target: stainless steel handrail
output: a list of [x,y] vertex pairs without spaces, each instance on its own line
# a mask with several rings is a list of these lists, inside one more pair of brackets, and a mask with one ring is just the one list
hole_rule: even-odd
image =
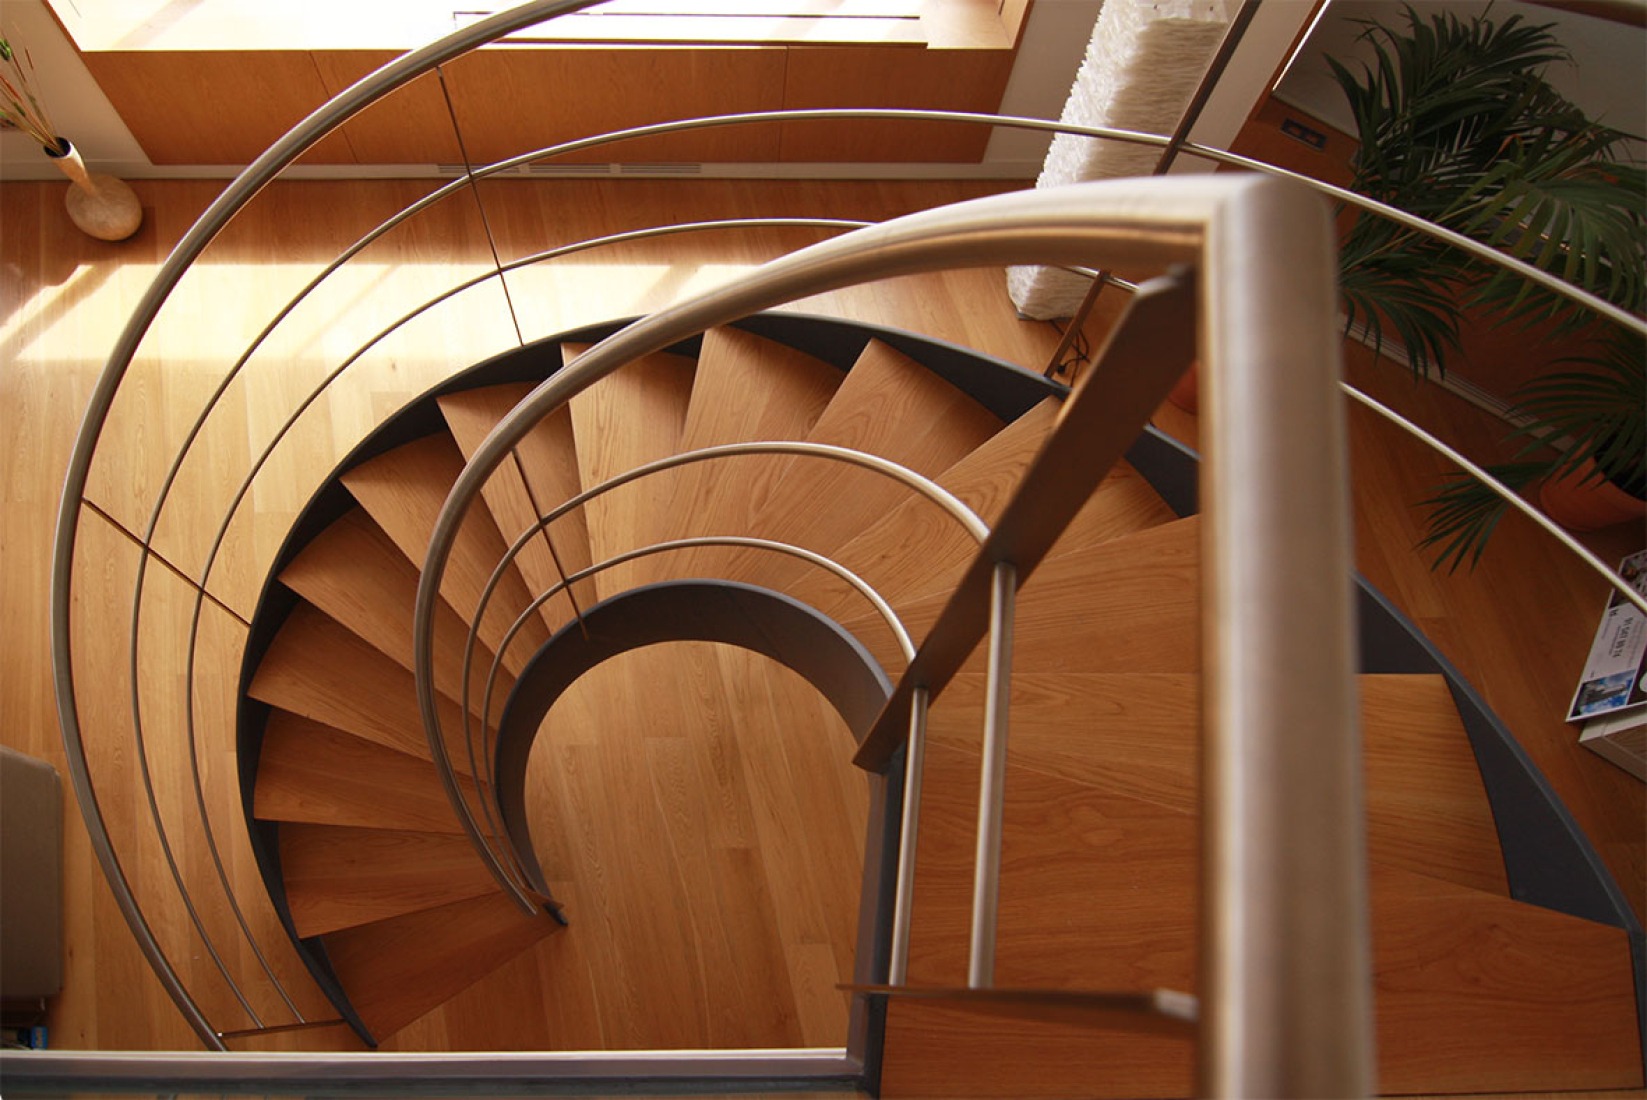
[[[500,640],[499,653],[494,655],[486,676],[479,717],[483,737],[490,724],[491,704],[501,665],[501,651],[506,649],[528,620],[528,616],[565,588],[617,565],[667,551],[700,547],[746,547],[786,554],[827,570],[845,581],[866,599],[887,624],[905,661],[914,657],[915,650],[907,629],[885,598],[861,577],[832,559],[805,548],[775,540],[742,536],[695,536],[656,543],[607,558],[603,562],[575,572],[537,596],[523,609]],[[465,717],[469,714],[468,681],[465,677],[463,696]],[[491,764],[488,759],[483,761],[489,774]]]
[[433,526],[416,602],[414,640],[420,706],[428,729],[437,725],[433,691],[433,621],[439,587],[459,526],[487,478],[541,418],[622,364],[754,311],[859,281],[948,267],[1048,261],[1099,266],[1201,262],[1209,449],[1203,466],[1208,687],[1203,711],[1207,742],[1208,928],[1204,989],[1210,1008],[1202,1041],[1210,1090],[1227,1094],[1343,1094],[1365,1092],[1371,1084],[1367,903],[1351,617],[1349,532],[1342,408],[1336,393],[1337,338],[1332,226],[1326,211],[1305,189],[1276,180],[1214,175],[1100,183],[983,199],[907,217],[827,241],[766,265],[744,280],[654,314],[602,341],[530,393],[477,447]]
[[1561,543],[1564,547],[1599,573],[1606,575],[1615,589],[1638,608],[1647,612],[1647,597],[1638,592],[1580,542],[1524,499],[1495,478],[1483,468],[1423,428],[1346,382],[1340,387],[1348,397],[1367,408],[1461,467],[1503,500]]
[[[209,208],[165,262],[116,345],[109,367],[98,381],[71,459],[58,521],[53,573],[53,653],[57,676],[57,694],[72,782],[93,840],[93,848],[116,893],[140,946],[175,1000],[175,978],[136,907],[112,847],[90,781],[75,774],[86,770],[73,689],[67,604],[79,507],[96,442],[122,377],[146,331],[184,270],[247,201],[304,151],[358,111],[441,62],[515,28],[589,5],[575,2],[540,2],[488,19],[388,65],[315,112],[256,161]],[[1304,183],[1351,205],[1386,216],[1519,273],[1638,332],[1647,332],[1647,324],[1513,259],[1394,210],[1306,178]],[[1164,146],[1161,136],[1065,127],[1042,120],[1016,120],[954,112],[825,111],[777,113],[784,118],[928,119],[1079,133]],[[1284,176],[1289,172],[1189,142],[1183,149],[1192,155]],[[697,128],[718,123],[708,119],[622,132],[603,140]],[[720,121],[771,121],[773,114],[721,117]],[[1606,567],[1588,558],[1616,587],[1620,584]],[[1534,517],[1554,533],[1553,524]],[[438,202],[439,194],[419,202]],[[454,190],[468,183],[454,180]]]
[[[829,459],[873,471],[916,491],[951,515],[976,542],[988,537],[988,526],[961,499],[920,473],[884,457],[849,448],[801,440],[771,440],[722,444],[674,454],[631,468],[567,499],[520,532],[493,570],[481,592],[467,636],[460,678],[463,688],[464,732],[474,766],[469,721],[469,683],[477,631],[495,590],[521,549],[565,514],[610,491],[656,473],[717,459],[742,456],[785,455]],[[527,912],[535,911],[538,902],[510,878],[506,868],[495,858],[468,806],[446,750],[431,662],[427,670],[419,667],[419,693],[431,755],[459,821],[498,884]],[[494,655],[494,669],[515,630],[511,630]],[[492,816],[483,799],[487,818]]]
[[[402,315],[367,340],[315,385],[270,436],[231,496],[208,548],[195,587],[185,659],[185,698],[193,699],[198,637],[207,585],[240,506],[253,487],[260,472],[308,409],[355,363],[399,328],[458,294],[498,276],[494,270],[459,283]],[[200,919],[176,865],[150,782],[144,745],[137,646],[146,573],[153,540],[169,493],[192,443],[202,429],[211,410],[210,404],[201,412],[162,482],[140,549],[132,603],[130,669],[133,726],[144,787],[168,868],[204,947],[255,1026],[263,1024],[230,973]],[[859,227],[866,223],[831,219],[787,218],[742,218],[681,223],[607,235],[545,250],[504,265],[504,270],[514,270],[605,246],[709,230],[785,227],[840,229]],[[247,943],[279,995],[300,1022],[304,1019],[270,966],[242,914],[218,852],[214,827],[206,814],[196,766],[194,780],[197,808],[218,880]],[[190,747],[191,766],[195,763],[196,726],[193,706],[184,711],[185,739]],[[226,382],[211,399],[214,403],[226,388]]]
[[70,595],[78,523],[93,453],[125,372],[151,323],[186,269],[242,206],[308,147],[357,112],[431,68],[509,32],[558,14],[589,6],[595,0],[537,0],[455,32],[435,44],[410,53],[375,72],[319,108],[249,166],[208,207],[161,266],[114,345],[108,365],[94,387],[67,466],[53,546],[51,635],[56,701],[65,749],[65,764],[96,858],[142,953],[197,1037],[210,1049],[224,1050],[224,1043],[188,993],[137,904],[113,844],[88,772],[74,684]]
[[[494,689],[502,666],[502,656],[523,627],[543,604],[570,586],[625,563],[676,550],[711,547],[740,547],[767,551],[790,556],[830,572],[862,595],[886,624],[906,662],[914,657],[915,649],[906,627],[886,599],[860,576],[829,557],[799,546],[776,540],[744,536],[697,536],[663,541],[614,555],[557,581],[523,608],[501,639],[485,677],[480,714],[480,731],[484,747],[483,759],[476,761],[470,722],[468,660],[475,637],[473,629],[469,632],[465,658],[461,706],[465,727],[464,734],[472,771],[480,764],[488,776],[492,774],[491,740],[487,737]],[[496,835],[503,832],[491,808],[489,799],[480,799],[489,829]],[[511,846],[505,847],[517,867],[523,856]]]

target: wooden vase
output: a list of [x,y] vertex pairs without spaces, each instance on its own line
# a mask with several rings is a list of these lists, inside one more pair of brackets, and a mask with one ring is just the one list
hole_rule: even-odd
[[123,241],[136,232],[142,221],[142,208],[134,192],[126,183],[110,175],[89,172],[76,148],[65,139],[59,139],[58,149],[47,147],[46,152],[71,183],[64,200],[70,218],[80,230],[90,236],[107,241]]

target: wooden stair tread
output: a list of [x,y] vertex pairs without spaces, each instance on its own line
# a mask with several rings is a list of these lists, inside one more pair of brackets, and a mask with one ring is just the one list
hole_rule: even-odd
[[287,823],[279,831],[282,876],[293,921],[299,935],[307,938],[491,893],[498,888],[466,836],[445,833]]
[[[449,434],[438,433],[401,445],[342,474],[341,481],[407,557],[421,570],[433,526],[450,489],[465,464],[462,454]],[[442,596],[472,625],[481,593],[507,546],[484,505],[470,508],[456,538],[441,585]],[[495,653],[510,625],[531,600],[525,584],[512,568],[501,580],[476,631]],[[550,636],[547,627],[536,617],[529,618],[503,657],[505,666],[517,674],[528,658]]]
[[[418,706],[413,674],[310,604],[298,603],[279,630],[259,664],[248,691],[252,697],[395,750],[427,760],[430,754]],[[471,769],[463,742],[463,714],[451,700],[437,699],[452,768],[469,774]]]
[[[377,827],[457,834],[462,833],[433,764],[278,708],[269,717],[259,758],[254,797],[254,813],[259,819],[347,826]],[[472,779],[459,775],[459,784],[472,801],[478,796]]]
[[[924,499],[908,499],[842,545],[835,558],[868,582],[896,608],[902,602],[951,589],[974,556],[978,545],[961,526]],[[934,479],[980,515],[986,523],[992,522],[1055,422],[1059,403],[1049,398],[1006,426]],[[834,577],[815,572],[797,578],[788,593],[837,619],[863,614],[862,596]],[[919,555],[908,552],[914,544],[921,547]]]
[[[581,492],[582,485],[570,408],[563,406],[538,423],[516,446],[522,472],[533,499],[547,510]],[[559,518],[551,527],[555,548],[568,575],[585,568],[592,562],[586,513],[580,507]],[[582,607],[596,600],[594,581],[586,580],[573,586]]]
[[[956,523],[925,502],[909,500],[841,548],[834,557],[885,596],[899,613],[925,599],[944,602],[976,554],[977,543]],[[1029,461],[1035,454],[1059,406],[1050,400],[1029,411],[935,480],[992,523]],[[1053,551],[1065,555],[1177,518],[1142,477],[1121,462],[1072,521]],[[817,571],[793,581],[788,592],[838,621],[859,623],[866,614],[863,598],[842,581]],[[920,630],[908,623],[918,646],[934,612],[916,607]],[[872,635],[862,639],[887,668],[889,650]]]
[[[1468,738],[1443,678],[1424,675],[1364,675],[1360,677],[1370,856],[1373,860],[1507,897],[1509,890],[1491,811]],[[1197,813],[1199,780],[1199,677],[1195,674],[1119,674],[1015,672],[1013,676],[1009,751],[1015,764],[1110,793],[1150,802],[1186,814]],[[931,737],[974,752],[980,737],[985,676],[963,672],[945,689],[931,712]]]
[[[574,397],[569,403],[581,483],[586,490],[637,466],[678,452],[689,406],[695,371],[693,360],[667,353],[657,353],[635,361]],[[592,559],[597,561],[668,537],[668,508],[678,470],[654,475],[604,494],[585,505]],[[604,598],[633,585],[640,574],[634,562],[601,573],[594,579],[597,592]],[[587,349],[584,345],[562,344],[563,355],[568,362]]]
[[465,989],[560,927],[548,915],[527,916],[502,893],[493,893],[329,934],[323,939],[330,962],[358,1015],[376,1039],[382,1040]]
[[[1380,1088],[1390,1093],[1445,1088],[1461,1092],[1564,1087],[1627,1087],[1640,1081],[1628,941],[1625,932],[1391,866],[1373,866],[1372,925]],[[997,979],[1002,986],[1197,988],[1198,824],[1189,814],[1010,764],[1007,784]],[[1187,1095],[1193,1088],[1193,1044],[1150,1040],[1146,1062],[1106,1033],[993,1018],[980,1023],[936,1006],[894,1003],[889,1010],[883,1095],[989,1095],[1016,1088],[1021,1095]],[[954,983],[966,965],[978,756],[938,741],[928,749],[909,974],[912,984]]]
[[[1003,422],[968,395],[887,344],[870,341],[807,437],[810,441],[855,449],[887,458],[934,479],[1002,430]],[[838,462],[796,456],[785,461],[775,473],[763,505],[751,517],[751,533],[830,554],[911,496],[910,489],[880,474]],[[754,551],[735,551],[728,557],[729,571],[739,579],[787,591],[789,581],[814,570],[804,563]]]
[[[335,521],[304,547],[281,574],[280,581],[407,670],[414,670],[413,619],[419,571],[363,509],[354,508]],[[443,599],[438,603],[434,635],[436,688],[449,699],[460,702],[462,657],[467,636],[467,626]],[[477,640],[470,673],[471,712],[480,713],[486,676],[492,662],[492,651]],[[500,705],[515,681],[507,669],[500,667],[494,694]]]
[[[1056,547],[1019,591],[1015,615],[1014,666],[1046,672],[1188,672],[1200,669],[1199,608],[1199,517],[1191,516],[1098,544],[1064,552]],[[924,636],[948,601],[949,593],[936,593],[901,605],[898,609],[912,635]],[[865,636],[878,627],[866,613],[841,620],[847,630]],[[986,645],[980,642],[963,671],[983,671]]]
[[[844,379],[844,371],[800,351],[742,330],[723,328],[706,331],[679,447],[683,451],[736,442],[803,439],[813,427]],[[763,487],[783,463],[782,458],[741,457],[685,467],[676,477],[669,509],[671,537],[740,534],[748,532],[751,502],[764,498]],[[716,575],[716,564],[727,556],[723,551],[692,550],[679,553],[673,561],[657,561],[639,572],[649,577]]]
[[[564,408],[534,427],[482,488],[483,496],[506,544],[511,544],[546,512],[578,492],[576,454],[568,413]],[[517,568],[534,598],[562,580],[556,559],[569,575],[590,564],[587,531],[581,509],[526,543],[517,557]],[[466,460],[471,458],[485,436],[534,388],[525,382],[478,388],[442,396],[438,401],[444,420]],[[552,631],[573,618],[573,607],[565,593],[559,594],[540,607],[540,615]],[[585,581],[576,591],[584,601],[592,596],[594,587]]]

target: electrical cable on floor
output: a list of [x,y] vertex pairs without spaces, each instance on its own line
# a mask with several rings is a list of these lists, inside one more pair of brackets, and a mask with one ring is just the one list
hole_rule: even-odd
[[[1090,344],[1084,332],[1077,330],[1066,355],[1054,365],[1047,377],[1073,385],[1079,376],[1081,368],[1091,363]],[[1055,319],[1047,321],[1063,338],[1067,329]]]

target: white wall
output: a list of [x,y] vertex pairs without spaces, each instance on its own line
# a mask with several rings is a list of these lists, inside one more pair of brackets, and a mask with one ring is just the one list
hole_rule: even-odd
[[[1553,34],[1575,58],[1575,64],[1554,64],[1544,74],[1557,89],[1593,117],[1634,136],[1647,134],[1647,30],[1576,13],[1513,0],[1497,0],[1489,6],[1495,23],[1517,14],[1530,25],[1554,24]],[[1374,56],[1366,44],[1358,40],[1364,29],[1357,20],[1375,19],[1393,30],[1404,31],[1407,25],[1403,6],[1384,0],[1334,0],[1278,87],[1277,96],[1301,110],[1353,135],[1354,123],[1341,92],[1323,58],[1330,55],[1355,70]],[[1465,19],[1489,10],[1487,0],[1413,0],[1412,6],[1422,19],[1447,10]]]
[[[1002,113],[1054,119],[1059,118],[1102,7],[1102,0],[1036,0],[1025,30],[1022,49],[1003,100]],[[1315,8],[1315,0],[1265,0],[1253,19],[1192,132],[1192,141],[1228,149]],[[986,153],[987,163],[1020,166],[1029,177],[1038,173],[1051,138],[1023,131],[996,131]],[[1173,165],[1173,173],[1212,171],[1211,162],[1184,156]],[[1241,0],[1224,0],[1231,16]]]
[[[28,49],[36,68],[31,77],[37,96],[59,134],[73,142],[92,169],[117,174],[145,174],[141,170],[152,166],[41,0],[4,0],[0,5],[0,24],[16,50]],[[0,132],[0,179],[42,179],[61,175],[36,143],[19,131]]]

